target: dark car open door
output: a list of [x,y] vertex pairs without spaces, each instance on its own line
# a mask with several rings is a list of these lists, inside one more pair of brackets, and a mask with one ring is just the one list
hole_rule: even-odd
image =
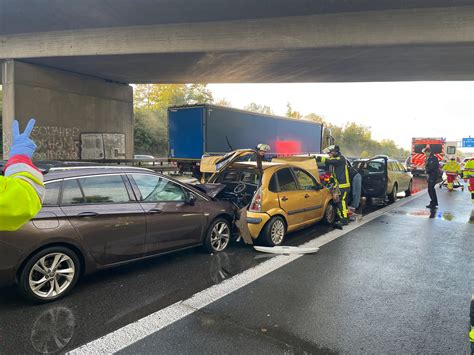
[[362,196],[366,197],[385,198],[387,193],[388,172],[387,167],[387,158],[383,157],[376,157],[369,160],[360,160],[354,162],[354,168],[362,175]]

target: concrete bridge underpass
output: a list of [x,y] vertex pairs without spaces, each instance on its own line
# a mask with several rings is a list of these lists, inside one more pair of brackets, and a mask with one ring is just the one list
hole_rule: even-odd
[[94,134],[103,141],[111,140],[121,147],[112,156],[130,158],[133,154],[133,95],[129,83],[250,82],[342,82],[365,81],[474,80],[474,8],[471,1],[455,0],[413,1],[391,0],[339,1],[276,0],[272,1],[188,0],[125,0],[109,3],[86,0],[61,6],[58,2],[39,3],[33,0],[21,1],[0,0],[0,59],[2,64],[4,148],[8,149],[10,127],[14,116],[24,122],[30,116],[38,117],[39,125],[33,134],[40,143],[39,158],[52,159],[79,159],[83,133]]

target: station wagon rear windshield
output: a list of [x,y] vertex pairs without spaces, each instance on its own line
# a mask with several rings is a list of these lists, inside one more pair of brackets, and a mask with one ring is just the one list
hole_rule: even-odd
[[369,161],[358,161],[354,163],[354,167],[358,170],[366,170],[370,173],[377,173],[384,172],[384,162],[380,160],[371,160]]

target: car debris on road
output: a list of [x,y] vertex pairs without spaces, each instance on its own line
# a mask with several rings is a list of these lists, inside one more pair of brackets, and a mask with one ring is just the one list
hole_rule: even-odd
[[278,246],[270,247],[258,246],[254,246],[254,250],[267,253],[278,254],[310,254],[317,253],[320,249],[321,248],[315,247],[307,247],[285,246]]

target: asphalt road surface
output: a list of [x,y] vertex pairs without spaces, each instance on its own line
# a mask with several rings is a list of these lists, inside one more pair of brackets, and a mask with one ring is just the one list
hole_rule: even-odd
[[[101,272],[87,277],[80,281],[73,292],[65,299],[46,305],[32,305],[20,298],[13,288],[0,289],[0,354],[23,353],[62,353],[94,340],[124,326],[177,302],[188,298],[194,294],[268,260],[271,256],[254,252],[252,248],[241,244],[234,244],[226,252],[210,255],[199,248],[192,249],[163,256]],[[314,270],[341,268],[344,260],[349,261],[345,268],[350,268],[360,275],[368,273],[367,266],[362,262],[351,261],[359,253],[364,254],[364,246],[347,246],[343,238],[330,244],[331,253],[325,256],[315,258],[310,266]],[[287,240],[287,245],[299,245],[327,233],[333,228],[322,225],[315,226],[293,234]],[[271,314],[288,312],[282,310],[282,300],[269,294],[262,294],[268,301],[264,303],[273,309]],[[369,287],[361,298],[345,304],[341,312],[354,313],[350,306],[359,307],[365,296],[370,301]],[[286,272],[285,280],[302,273],[300,262],[296,260]],[[255,318],[252,322],[259,325],[261,314],[251,307],[243,307],[244,303],[239,306],[252,318],[251,312],[255,311]],[[312,352],[326,349],[309,341],[308,346],[301,346],[305,351]],[[294,277],[291,287],[302,286],[310,281]],[[425,187],[424,179],[416,179],[414,187],[415,192],[421,190]],[[393,214],[394,218],[407,218],[403,208]],[[383,206],[375,203],[366,208],[367,214]],[[338,300],[337,289],[331,289],[330,298]],[[342,285],[349,280],[341,274],[337,282]],[[295,292],[294,306],[301,303]],[[281,336],[291,344],[290,334]],[[282,342],[277,340],[275,349],[281,349]],[[324,276],[329,274],[325,272],[318,276],[324,284]],[[331,319],[330,325],[345,323]],[[343,292],[352,293],[349,283]],[[246,336],[246,331],[241,335],[237,330],[236,337]],[[259,339],[256,340],[254,351],[258,349]],[[222,307],[222,302],[218,302],[214,307]],[[386,300],[393,296],[387,291]],[[379,243],[380,252],[386,249]],[[144,345],[143,352],[151,350]],[[364,317],[359,317],[359,321],[364,322]],[[386,320],[390,326],[390,316]],[[375,291],[377,285],[371,285]],[[350,253],[344,256],[345,251]],[[423,268],[427,265],[418,265]]]
[[189,314],[123,349],[119,354],[180,354],[195,353],[230,354],[234,353],[261,354],[469,354],[468,326],[471,296],[474,291],[474,211],[468,193],[459,191],[449,193],[445,190],[439,192],[440,208],[432,211],[426,209],[427,195],[409,201],[406,205],[397,207],[322,247],[319,253],[302,256],[249,284]]

